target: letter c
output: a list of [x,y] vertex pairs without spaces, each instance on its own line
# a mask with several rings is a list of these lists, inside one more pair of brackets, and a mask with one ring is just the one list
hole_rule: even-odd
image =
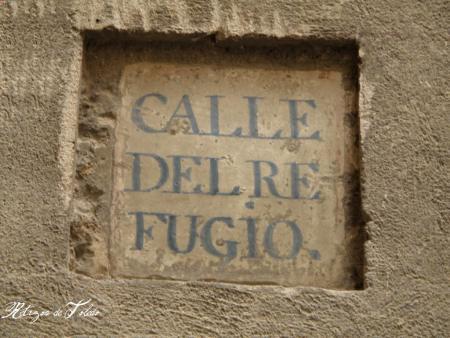
[[157,130],[152,128],[146,124],[141,113],[141,109],[146,99],[150,97],[154,97],[158,99],[161,103],[166,104],[167,100],[168,99],[164,96],[160,94],[156,93],[151,93],[143,96],[138,99],[135,103],[132,109],[132,120],[135,125],[140,129],[145,132],[150,133],[155,133],[164,131],[162,130]]

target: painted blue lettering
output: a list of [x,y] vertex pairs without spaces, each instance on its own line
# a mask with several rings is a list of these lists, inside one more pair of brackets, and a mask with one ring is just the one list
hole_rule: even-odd
[[[173,166],[174,170],[173,177],[173,193],[182,193],[181,184],[183,178],[190,182],[191,180],[191,174],[192,168],[190,167],[183,171],[182,170],[182,159],[191,159],[197,165],[201,165],[201,157],[193,156],[182,156],[174,155],[169,157],[173,158]],[[201,185],[197,185],[194,189],[194,193],[202,193],[201,189]]]
[[231,260],[237,256],[237,247],[238,243],[237,241],[225,240],[221,241],[226,247],[226,251],[222,252],[217,249],[213,243],[212,235],[212,231],[213,225],[217,222],[221,222],[225,224],[228,228],[234,228],[233,218],[229,217],[213,217],[206,222],[202,230],[202,235],[201,237],[203,246],[207,252],[215,256],[223,258],[228,261]]
[[147,98],[154,97],[158,99],[161,103],[166,104],[167,100],[168,99],[164,96],[160,94],[156,93],[150,93],[139,98],[135,103],[132,109],[132,120],[137,127],[143,131],[149,133],[156,133],[165,131],[163,130],[158,130],[154,129],[146,124],[143,118],[141,110],[144,103]]
[[258,138],[259,133],[258,132],[258,124],[257,113],[258,115],[257,100],[259,99],[263,99],[262,97],[248,96],[244,96],[248,101],[249,124],[249,136],[252,137]]
[[[166,126],[165,129],[166,131],[171,125],[173,120],[179,118],[188,119],[190,123],[190,124],[193,134],[200,134],[199,130],[194,114],[190,100],[188,95],[183,95],[178,105]],[[185,111],[185,114],[177,114],[180,110],[181,106],[183,106]]]
[[[254,190],[252,197],[262,197],[262,179],[266,182],[270,192],[273,196],[282,197],[278,192],[275,184],[273,178],[275,176],[278,174],[278,168],[273,162],[267,161],[250,160],[245,162],[249,162],[253,163]],[[261,169],[261,163],[267,164],[270,168],[271,173],[267,176],[262,176]]]
[[248,248],[248,252],[247,256],[242,258],[256,258],[257,256],[256,234],[256,229],[257,227],[255,218],[248,217],[246,218],[241,218],[238,220],[245,220],[247,224],[247,234]]
[[153,215],[150,213],[138,211],[136,212],[130,212],[127,214],[131,215],[135,215],[136,223],[136,227],[135,248],[137,250],[142,250],[144,246],[144,234],[148,236],[148,238],[153,239],[152,234],[153,226],[149,226],[146,230],[144,224],[144,215]]
[[[167,181],[168,177],[168,166],[165,160],[161,157],[155,154],[145,153],[134,153],[125,153],[133,156],[132,173],[132,189],[125,189],[125,191],[143,191],[147,192],[159,189]],[[158,182],[152,187],[145,189],[141,189],[141,156],[149,157],[154,159],[158,164],[160,172],[160,176]]]
[[[264,240],[264,246],[267,253],[272,257],[278,259],[291,259],[296,257],[300,251],[303,243],[303,237],[300,229],[296,223],[292,221],[280,221],[268,225],[265,233]],[[273,236],[276,226],[281,223],[284,223],[288,225],[292,232],[292,245],[290,253],[286,256],[281,256],[277,249],[274,245],[273,240]]]
[[[298,114],[298,103],[304,102],[313,108],[317,108],[314,100],[304,100],[286,99],[282,99],[281,102],[288,102],[289,108],[290,123],[291,131],[291,137],[295,139],[304,138],[306,137],[302,137],[301,138],[298,121],[304,126],[308,126],[307,122],[307,118],[308,114],[306,113],[299,117]],[[320,139],[320,134],[317,130],[316,132],[312,133],[308,138],[316,139]]]
[[197,224],[198,216],[185,216],[191,219],[190,220],[189,238],[187,246],[185,250],[181,250],[178,246],[176,236],[177,238],[177,220],[176,216],[169,217],[168,231],[168,235],[167,239],[169,248],[176,253],[186,254],[190,252],[194,249],[197,235],[196,232],[196,228]]
[[240,187],[238,186],[234,186],[231,192],[227,193],[221,193],[219,190],[219,168],[218,164],[219,158],[208,158],[210,162],[210,190],[209,194],[214,195],[240,195]]

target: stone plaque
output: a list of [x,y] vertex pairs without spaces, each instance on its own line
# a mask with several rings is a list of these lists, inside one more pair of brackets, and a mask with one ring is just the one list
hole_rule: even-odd
[[258,284],[305,285],[339,288],[352,288],[352,258],[348,248],[346,194],[349,175],[356,167],[347,135],[351,134],[345,122],[354,102],[354,93],[345,84],[346,70],[342,68],[324,70],[282,66],[270,62],[254,64],[198,63],[178,63],[158,61],[129,64],[124,67],[120,85],[122,103],[116,128],[112,214],[111,251],[112,274],[117,277],[157,278],[180,280],[204,280]]

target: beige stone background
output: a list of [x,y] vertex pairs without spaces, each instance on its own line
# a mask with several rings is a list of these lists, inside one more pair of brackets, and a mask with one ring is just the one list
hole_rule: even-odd
[[[0,319],[0,336],[148,335],[167,336],[183,335],[200,336],[449,336],[449,259],[448,110],[447,18],[449,10],[446,1],[267,1],[93,1],[4,1],[0,2],[0,306],[14,300],[22,300],[44,309],[76,299],[91,298],[102,314],[97,318],[69,320],[45,318],[33,324],[23,320]],[[94,279],[69,271],[69,242],[74,173],[74,157],[84,34],[103,30],[134,32],[145,40],[168,40],[195,41],[209,35],[218,43],[234,40],[247,44],[256,42],[273,46],[304,41],[336,43],[354,40],[360,46],[361,66],[359,104],[361,127],[363,209],[367,223],[365,290],[355,291],[332,291],[318,288],[232,285],[216,283]]]

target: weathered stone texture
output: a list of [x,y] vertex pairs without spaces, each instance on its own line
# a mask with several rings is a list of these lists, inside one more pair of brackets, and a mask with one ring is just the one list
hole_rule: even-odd
[[[22,321],[0,320],[1,336],[125,335],[263,336],[449,336],[449,195],[448,68],[447,29],[448,3],[444,1],[337,1],[331,0],[309,1],[266,0],[254,1],[168,1],[103,1],[9,0],[0,2],[0,127],[0,306],[18,298],[43,306],[91,296],[104,314],[94,319],[69,321],[45,319],[33,324]],[[222,43],[237,39],[244,44],[258,43],[274,46],[304,40],[338,44],[343,41],[356,41],[360,47],[361,65],[359,105],[361,122],[362,180],[362,200],[368,236],[365,246],[367,288],[362,291],[332,291],[318,288],[232,285],[215,283],[93,279],[69,271],[69,243],[75,168],[74,155],[81,72],[82,36],[85,31],[95,32],[114,30],[139,34],[141,40],[195,40],[209,34]]]

